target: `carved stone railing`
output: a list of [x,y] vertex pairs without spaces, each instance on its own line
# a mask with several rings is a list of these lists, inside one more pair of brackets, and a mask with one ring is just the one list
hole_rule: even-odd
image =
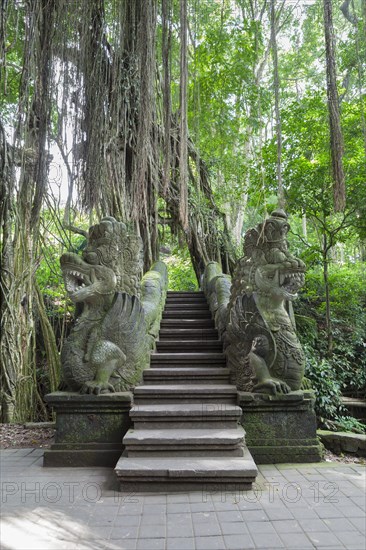
[[111,217],[106,217],[98,224],[90,228],[87,246],[81,256],[71,253],[64,254],[60,261],[67,292],[77,308],[77,318],[74,326],[62,349],[61,360],[64,389],[82,393],[97,394],[130,390],[141,380],[142,370],[148,366],[150,353],[158,333],[167,290],[167,268],[162,262],[157,262],[142,278],[142,242],[139,237],[128,232],[126,226]]
[[238,391],[237,403],[243,411],[241,421],[246,433],[246,443],[256,463],[299,462],[315,462],[321,459],[322,451],[316,433],[316,418],[314,410],[314,392],[301,390],[305,363],[303,351],[297,337],[291,301],[296,298],[298,289],[304,284],[305,267],[302,261],[296,258],[289,252],[286,237],[289,227],[286,214],[278,209],[267,219],[245,234],[244,255],[238,262],[231,283],[229,276],[222,273],[220,265],[214,262],[207,264],[202,280],[202,285],[217,328],[223,341],[232,383],[236,384]]
[[150,353],[155,344],[165,303],[168,282],[166,265],[157,261],[142,278],[142,242],[139,237],[128,232],[127,227],[109,216],[89,229],[87,246],[81,257],[72,253],[63,254],[60,261],[67,292],[76,306],[76,320],[70,335],[64,344],[61,356],[63,382],[61,391],[50,394],[45,398],[56,414],[56,429],[55,442],[44,454],[44,466],[114,466],[124,450],[123,437],[132,424],[129,414],[133,401],[132,388],[141,381],[143,369],[149,367]]
[[220,264],[216,262],[209,262],[206,266],[202,280],[202,289],[204,292],[209,305],[210,310],[215,321],[215,325],[222,340],[224,336],[226,330],[228,305],[230,300],[231,276],[223,273]]
[[147,333],[151,339],[150,350],[154,347],[159,333],[161,320],[165,304],[168,285],[168,274],[166,265],[162,262],[158,260],[143,277],[141,283],[141,301],[145,315],[147,326]]
[[232,380],[237,386],[239,390],[273,394],[286,393],[300,389],[304,372],[304,355],[296,333],[291,301],[296,298],[297,292],[304,283],[305,264],[289,252],[286,237],[289,227],[286,214],[280,210],[275,210],[270,217],[256,227],[246,232],[244,246],[244,256],[239,260],[230,286],[230,277],[222,273],[220,265],[212,261],[207,265],[203,278],[202,286],[221,337],[224,342],[228,365],[230,369]]

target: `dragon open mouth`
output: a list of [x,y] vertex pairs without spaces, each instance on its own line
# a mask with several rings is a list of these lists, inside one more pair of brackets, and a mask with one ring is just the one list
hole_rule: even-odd
[[280,282],[281,286],[285,291],[288,294],[293,296],[296,295],[300,288],[304,285],[305,281],[305,274],[301,272],[296,272],[292,273],[283,274],[281,277],[282,280]]
[[78,271],[74,270],[63,270],[63,275],[67,292],[71,294],[80,289],[84,287],[89,286],[91,283],[88,277],[84,274]]

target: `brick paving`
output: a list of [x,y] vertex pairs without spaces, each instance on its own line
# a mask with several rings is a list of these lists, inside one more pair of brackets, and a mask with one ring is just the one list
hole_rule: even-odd
[[42,449],[9,449],[1,451],[1,550],[56,550],[60,549],[77,550],[239,550],[284,548],[290,550],[327,549],[365,550],[366,505],[365,488],[365,466],[334,463],[259,466],[259,475],[252,491],[246,492],[227,490],[221,485],[216,491],[202,487],[196,492],[169,494],[120,494],[113,470],[105,468],[42,468]]

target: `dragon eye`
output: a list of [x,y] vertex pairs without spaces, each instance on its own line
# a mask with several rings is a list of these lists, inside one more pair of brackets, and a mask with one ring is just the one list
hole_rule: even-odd
[[88,263],[92,265],[95,265],[99,263],[99,259],[97,254],[94,252],[86,252],[84,255],[84,260]]

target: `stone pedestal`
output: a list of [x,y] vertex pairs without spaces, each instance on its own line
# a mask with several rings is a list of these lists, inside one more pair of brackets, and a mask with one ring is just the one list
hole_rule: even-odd
[[45,450],[44,457],[44,466],[57,467],[61,466],[80,467],[101,466],[114,468],[124,449],[122,440],[131,425],[129,414],[132,403],[132,396],[131,392],[125,392],[96,395],[83,395],[71,392],[55,392],[45,397],[46,401],[50,404],[56,413],[56,435],[55,442],[50,449]]
[[238,404],[242,407],[243,414],[241,422],[246,432],[246,443],[251,454],[257,464],[295,462],[293,463],[308,462],[319,462],[322,457],[322,447],[317,437],[316,430],[316,418],[314,410],[314,396],[312,392],[306,391],[300,391],[274,397],[266,394],[258,394],[242,392],[238,392]]

